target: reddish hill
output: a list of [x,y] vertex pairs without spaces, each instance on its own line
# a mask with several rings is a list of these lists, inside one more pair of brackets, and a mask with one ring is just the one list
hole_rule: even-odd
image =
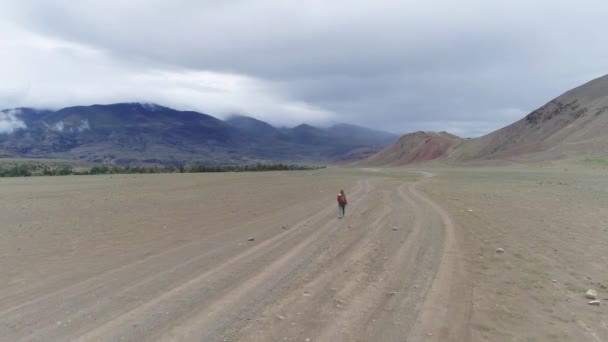
[[415,132],[403,136],[394,144],[384,149],[378,153],[363,161],[358,165],[367,166],[395,166],[439,159],[446,157],[452,150],[457,145],[462,141],[462,139],[446,132]]

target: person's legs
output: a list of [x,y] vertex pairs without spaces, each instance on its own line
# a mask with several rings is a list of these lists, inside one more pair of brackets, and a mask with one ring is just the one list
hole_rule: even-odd
[[339,218],[344,217],[345,213],[345,206],[343,205],[339,205]]

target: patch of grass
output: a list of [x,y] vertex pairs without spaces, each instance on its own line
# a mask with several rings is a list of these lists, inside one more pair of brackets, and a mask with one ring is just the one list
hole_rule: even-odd
[[521,281],[519,285],[519,288],[527,290],[545,288],[542,284],[551,281],[550,276],[544,269],[542,265],[538,264],[533,264],[528,266],[524,269],[526,274],[525,276],[521,278]]
[[551,340],[552,341],[573,341],[567,334],[563,333],[551,332],[553,333],[549,333],[546,335],[547,339]]
[[478,324],[473,324],[473,328],[485,333],[487,333],[491,332],[495,330],[494,328],[486,325],[482,323],[476,323]]
[[542,281],[546,281],[550,280],[550,277],[548,273],[543,269],[541,265],[535,265],[535,266],[529,269],[529,273],[536,276]]
[[564,285],[567,290],[571,292],[581,293],[584,292],[583,288],[569,282],[565,282]]
[[604,165],[608,166],[608,157],[588,157],[583,160],[584,163],[598,165]]

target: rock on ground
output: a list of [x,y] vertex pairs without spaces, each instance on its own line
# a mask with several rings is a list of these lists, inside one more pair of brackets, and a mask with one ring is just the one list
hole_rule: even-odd
[[597,292],[595,290],[589,289],[586,293],[585,297],[593,300],[597,299]]

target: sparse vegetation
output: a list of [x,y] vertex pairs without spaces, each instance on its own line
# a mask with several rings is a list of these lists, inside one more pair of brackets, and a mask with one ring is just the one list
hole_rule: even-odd
[[10,167],[4,168],[0,168],[0,177],[23,177],[32,176],[32,169],[29,165],[23,164],[16,164],[18,165],[13,165]]
[[94,166],[89,169],[77,170],[69,165],[48,165],[41,163],[16,163],[10,165],[0,166],[0,177],[18,177],[41,176],[85,175],[120,174],[140,174],[163,173],[195,173],[218,172],[246,172],[279,171],[314,170],[324,168],[326,166],[311,166],[279,163],[275,164],[269,164],[259,163],[251,165],[192,165],[160,167],[128,166],[104,165],[98,165]]
[[584,159],[584,160],[585,163],[598,165],[608,165],[608,157],[588,157]]

